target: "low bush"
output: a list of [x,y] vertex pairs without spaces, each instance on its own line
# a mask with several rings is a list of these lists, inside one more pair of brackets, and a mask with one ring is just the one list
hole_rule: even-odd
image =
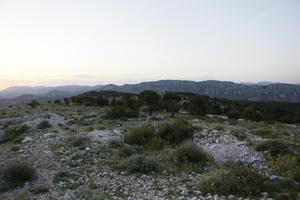
[[264,138],[267,138],[274,137],[273,131],[269,129],[258,129],[254,131],[253,134],[260,136]]
[[158,132],[158,136],[171,144],[179,144],[183,142],[185,140],[192,138],[194,130],[194,127],[188,122],[184,120],[177,120],[170,123],[167,123],[163,125],[160,128]]
[[300,182],[300,169],[299,168],[295,170],[294,169],[293,176],[294,180],[298,182],[299,184]]
[[137,118],[139,114],[139,112],[135,110],[128,108],[127,108],[123,106],[113,106],[113,107],[109,109],[106,113],[106,118],[109,119],[114,119],[131,118]]
[[108,144],[109,147],[112,148],[116,149],[121,147],[124,146],[124,142],[120,139],[113,139],[109,141]]
[[12,189],[17,187],[22,186],[27,182],[32,181],[36,179],[38,175],[36,169],[34,168],[29,164],[24,162],[18,161],[17,162],[11,163],[6,166],[2,169],[1,170],[1,176],[5,183],[5,187],[7,188],[1,188],[1,190],[5,190]]
[[26,124],[20,124],[22,125],[10,126],[5,129],[5,139],[9,141],[13,140],[21,136],[25,133],[27,133],[30,129],[30,127]]
[[44,130],[52,127],[51,126],[51,125],[48,120],[43,120],[45,121],[40,122],[39,126],[38,124],[38,129],[40,129]]
[[154,138],[156,136],[155,129],[151,126],[142,126],[140,127],[134,128],[129,131],[129,133],[124,136],[124,141],[129,144],[134,145],[144,145]]
[[183,144],[174,151],[173,156],[172,156],[176,164],[180,165],[185,164],[198,164],[202,166],[206,166],[213,161],[213,158],[206,152],[200,148],[196,145],[192,143],[185,143],[187,144]]
[[154,137],[150,140],[149,141],[145,146],[145,149],[152,151],[162,150],[163,149],[170,144],[167,143],[169,142],[167,142],[161,138],[157,136]]
[[88,143],[89,139],[89,138],[84,136],[78,135],[76,136],[74,136],[70,138],[70,143],[71,141],[72,146],[77,147],[82,146]]
[[55,172],[53,179],[53,183],[65,182],[69,180],[72,175],[69,171],[60,171],[56,173]]
[[205,193],[211,193],[223,195],[228,195],[232,194],[241,196],[246,197],[259,195],[261,192],[265,192],[265,186],[264,184],[267,179],[264,175],[260,174],[257,170],[251,167],[247,166],[236,166],[230,168],[227,170],[219,170],[214,172],[210,174],[206,177],[201,180],[200,185],[201,191]]
[[108,195],[101,192],[97,190],[93,189],[93,190],[86,187],[83,187],[78,190],[77,190],[75,194],[78,199],[93,200],[112,200],[113,198]]
[[270,180],[266,175],[262,174],[259,170],[249,166],[236,166],[233,165],[226,169],[218,170],[211,172],[202,178],[199,184],[200,188],[203,193],[210,193],[222,195],[235,195],[249,198],[250,197],[259,197],[262,192],[266,192],[272,197],[279,200],[283,193],[288,198],[282,198],[285,199],[296,199],[299,191],[299,185],[288,179]]
[[121,148],[120,147],[118,154],[121,157],[127,157],[131,156],[135,154],[141,153],[144,150],[141,147],[137,146],[125,146]]
[[45,186],[39,186],[35,187],[31,189],[30,190],[31,193],[36,194],[41,194],[49,192],[49,189]]
[[284,155],[290,153],[290,151],[289,147],[287,143],[281,140],[275,139],[271,139],[269,140],[268,140],[258,143],[255,147],[257,151],[268,151],[271,155],[271,156],[275,157],[279,155]]
[[244,140],[248,137],[247,132],[247,130],[243,129],[235,129],[231,131],[231,134],[236,137],[240,140]]
[[275,159],[271,160],[269,163],[269,165],[273,171],[277,174],[281,176],[292,178],[294,177],[294,175],[295,171],[300,170],[300,162],[297,158],[297,157],[289,155],[282,155],[284,156],[280,156]]
[[146,173],[159,170],[159,165],[157,162],[146,157],[141,155],[132,155],[124,161],[122,162],[120,167],[123,168],[127,169],[130,172],[137,172]]

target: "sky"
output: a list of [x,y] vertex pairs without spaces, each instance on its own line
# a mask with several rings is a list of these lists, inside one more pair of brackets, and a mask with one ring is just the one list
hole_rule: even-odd
[[60,85],[75,84],[88,85],[112,83],[118,84],[165,79],[206,80],[225,80],[237,82],[253,82],[264,81],[294,83],[300,83],[300,0],[138,0],[4,0],[0,0],[0,89],[17,85]]

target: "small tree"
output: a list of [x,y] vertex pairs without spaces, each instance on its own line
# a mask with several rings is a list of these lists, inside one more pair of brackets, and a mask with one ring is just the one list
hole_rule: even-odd
[[139,99],[145,103],[148,107],[149,111],[149,115],[152,116],[153,111],[156,109],[157,109],[158,106],[157,106],[160,99],[160,95],[158,94],[154,91],[148,90],[146,90],[142,92],[139,95]]
[[29,106],[33,108],[37,107],[37,106],[41,104],[35,100],[32,100],[31,102],[27,104]]
[[173,92],[167,92],[163,95],[162,99],[162,103],[163,105],[167,110],[167,111],[171,113],[171,117],[174,117],[175,115],[175,113],[179,111],[179,103],[181,100],[181,96]]
[[206,115],[207,111],[207,105],[208,97],[201,96],[195,95],[197,96],[193,96],[190,101],[188,107],[188,111],[192,114],[198,115],[202,115],[202,116]]
[[67,106],[68,105],[70,104],[70,100],[68,98],[64,98],[64,102]]
[[95,99],[95,101],[96,105],[102,107],[108,105],[109,103],[107,99],[101,96],[97,96]]

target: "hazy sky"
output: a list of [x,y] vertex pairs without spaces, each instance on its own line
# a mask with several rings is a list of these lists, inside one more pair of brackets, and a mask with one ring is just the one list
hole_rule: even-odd
[[205,80],[210,79],[229,80],[237,82],[247,82],[266,81],[295,83],[300,81],[300,0],[294,0],[25,0],[0,0],[0,88],[16,85],[57,85],[68,84],[127,83],[138,82],[145,80],[174,79]]

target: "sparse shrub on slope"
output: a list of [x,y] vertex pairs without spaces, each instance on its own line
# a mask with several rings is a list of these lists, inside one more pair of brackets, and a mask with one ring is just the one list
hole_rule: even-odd
[[176,163],[176,164],[180,165],[185,164],[198,164],[202,166],[206,166],[210,163],[213,162],[213,157],[203,150],[196,145],[192,143],[186,143],[177,148],[173,154],[173,158]]
[[45,121],[40,122],[39,126],[38,124],[38,129],[40,129],[44,130],[52,127],[51,126],[51,125],[48,120],[43,120]]
[[37,173],[36,169],[31,166],[30,164],[19,161],[9,164],[2,169],[1,168],[1,173],[0,173],[5,183],[3,187],[1,188],[0,186],[0,190],[6,190],[15,188],[21,186],[23,186],[25,183],[26,182],[35,180],[37,177]]
[[157,162],[146,157],[141,155],[133,155],[125,160],[121,165],[121,167],[126,169],[130,171],[131,172],[138,172],[145,173],[149,172],[156,171],[159,169],[159,165]]
[[271,139],[269,140],[268,140],[258,143],[255,148],[256,148],[257,151],[268,151],[271,155],[275,157],[279,155],[284,155],[290,153],[290,151],[289,147],[287,143],[281,140],[277,139]]
[[142,147],[136,146],[125,146],[121,148],[120,147],[118,154],[121,157],[127,157],[131,156],[135,154],[141,153],[143,151]]
[[171,144],[179,144],[183,142],[185,140],[192,138],[194,130],[194,127],[188,122],[184,120],[177,120],[170,123],[167,123],[163,125],[162,126],[159,130],[158,132],[158,136],[160,137]]
[[256,136],[257,135],[260,136],[264,138],[267,138],[274,137],[273,131],[269,129],[258,129],[253,132]]
[[210,193],[223,195],[227,195],[232,194],[246,197],[259,195],[261,192],[265,192],[265,183],[268,178],[258,172],[257,169],[247,166],[236,166],[226,170],[219,170],[213,173],[208,175],[207,177],[202,179],[200,183],[200,189],[205,193]]
[[124,139],[126,143],[134,145],[144,145],[154,138],[156,135],[155,130],[153,127],[149,126],[142,126],[140,127],[134,128],[130,130],[128,134],[126,134]]
[[293,178],[296,172],[299,171],[300,171],[300,161],[297,157],[289,155],[282,155],[284,156],[277,157],[277,158],[270,161],[269,164],[272,170],[277,174],[281,176],[292,178]]
[[89,138],[84,136],[78,135],[76,136],[74,136],[70,138],[70,143],[71,141],[72,146],[77,147],[82,146],[88,143],[89,142]]
[[21,136],[25,133],[29,131],[30,129],[30,127],[26,124],[20,124],[22,125],[11,126],[6,128],[5,131],[5,136],[6,140],[10,141],[15,139]]
[[109,119],[113,119],[130,118],[137,118],[139,114],[139,112],[135,110],[130,109],[123,106],[112,106],[106,113],[106,118]]

